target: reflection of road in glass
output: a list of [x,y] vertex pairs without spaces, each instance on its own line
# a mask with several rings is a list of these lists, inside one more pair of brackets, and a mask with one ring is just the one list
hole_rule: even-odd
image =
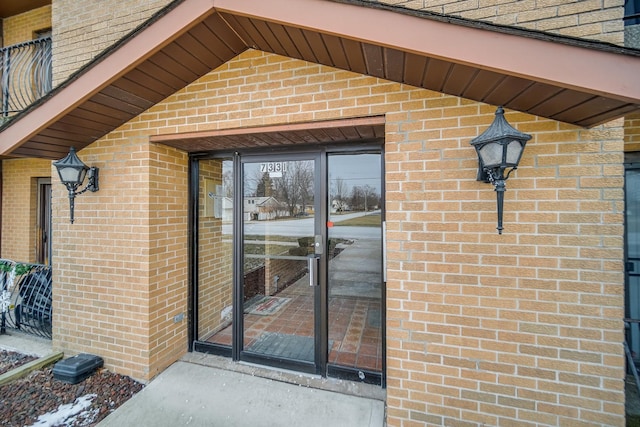
[[[245,235],[269,235],[292,236],[305,236],[309,229],[313,229],[313,216],[308,218],[300,219],[269,221],[246,221],[244,231]],[[351,226],[339,226],[332,228],[331,234],[333,238],[349,238],[353,239],[364,238],[380,238],[380,226],[373,227]],[[331,215],[330,220],[335,223],[356,217],[365,216],[364,212],[353,213],[340,215]],[[229,236],[232,232],[232,224],[223,224],[223,233]],[[372,213],[379,214],[379,210]]]

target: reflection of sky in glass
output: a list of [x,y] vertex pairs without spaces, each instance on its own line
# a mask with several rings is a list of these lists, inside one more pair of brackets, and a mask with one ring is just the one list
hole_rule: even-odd
[[379,195],[381,191],[381,158],[380,154],[350,154],[346,155],[333,155],[329,156],[329,186],[332,191],[337,179],[342,179],[346,187],[346,194],[351,193],[351,189],[356,186],[364,187],[366,184],[375,189]]

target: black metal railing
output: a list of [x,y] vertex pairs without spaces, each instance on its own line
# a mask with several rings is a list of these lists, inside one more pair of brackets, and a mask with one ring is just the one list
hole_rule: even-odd
[[0,259],[0,333],[6,333],[7,328],[17,329],[23,332],[50,339],[52,335],[52,274],[51,267],[46,265],[18,263],[10,260]]
[[0,124],[10,116],[25,109],[31,104],[52,90],[52,42],[51,37],[44,37],[38,39],[6,47],[0,49]]

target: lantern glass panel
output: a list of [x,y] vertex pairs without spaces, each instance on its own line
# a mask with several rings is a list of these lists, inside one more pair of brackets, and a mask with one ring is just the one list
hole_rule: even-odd
[[523,150],[523,147],[520,141],[513,140],[508,143],[507,148],[506,165],[512,166],[513,165],[517,165]]
[[88,169],[82,168],[78,169],[74,167],[65,167],[59,169],[59,173],[62,183],[74,183],[81,184],[84,180],[87,170]]
[[485,145],[478,150],[480,156],[482,160],[483,166],[486,168],[493,168],[498,166],[502,163],[503,147],[501,144],[493,142],[495,143],[489,143]]

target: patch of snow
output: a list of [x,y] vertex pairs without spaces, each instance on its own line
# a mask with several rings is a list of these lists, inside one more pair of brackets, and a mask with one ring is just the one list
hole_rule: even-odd
[[76,399],[73,404],[60,405],[57,409],[44,415],[40,415],[35,423],[28,427],[41,427],[64,426],[72,426],[79,415],[84,418],[91,413],[85,410],[90,407],[93,400],[98,395],[94,394],[87,394]]

